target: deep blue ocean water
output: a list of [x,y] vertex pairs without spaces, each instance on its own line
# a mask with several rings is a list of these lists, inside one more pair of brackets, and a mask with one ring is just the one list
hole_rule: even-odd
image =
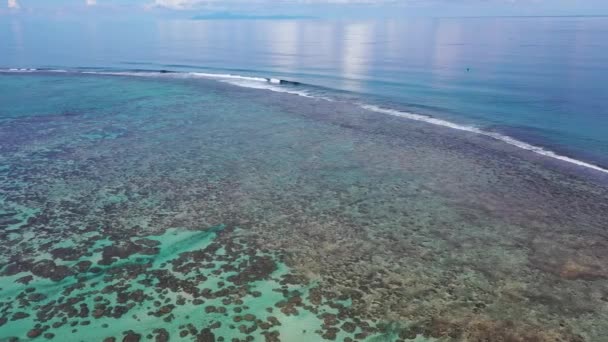
[[299,88],[329,96],[342,96],[348,99],[432,116],[501,133],[561,154],[606,167],[608,163],[608,92],[604,84],[608,71],[608,17],[536,17],[532,18],[466,18],[416,19],[385,21],[251,20],[173,20],[118,22],[97,20],[82,22],[58,18],[51,20],[8,18],[0,21],[0,68],[100,68],[186,71],[282,78],[303,83]]

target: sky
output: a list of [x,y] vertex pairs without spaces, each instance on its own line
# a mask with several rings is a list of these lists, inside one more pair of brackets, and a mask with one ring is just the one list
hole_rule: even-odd
[[209,16],[220,17],[225,14],[231,18],[276,15],[299,16],[326,18],[372,17],[447,16],[525,16],[548,15],[608,15],[608,0],[51,0],[0,0],[6,3],[0,7],[0,15],[29,16],[80,16],[84,15],[105,16],[143,17],[150,16],[191,18],[195,16]]

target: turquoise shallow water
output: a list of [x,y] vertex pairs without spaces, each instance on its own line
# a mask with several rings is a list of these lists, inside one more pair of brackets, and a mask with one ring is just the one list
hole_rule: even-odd
[[605,230],[608,219],[608,192],[605,176],[570,168],[487,137],[372,112],[352,104],[236,86],[215,80],[44,73],[0,74],[0,267],[0,340],[113,341],[234,341],[482,341],[602,341],[608,334],[608,239]]

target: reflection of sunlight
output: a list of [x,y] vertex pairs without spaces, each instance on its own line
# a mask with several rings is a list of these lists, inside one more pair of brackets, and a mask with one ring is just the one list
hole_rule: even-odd
[[21,22],[14,19],[11,23],[11,29],[13,34],[14,42],[14,46],[15,50],[19,52],[23,52],[24,48],[23,41],[23,36]]
[[439,21],[435,31],[434,51],[432,61],[433,59],[433,70],[437,79],[445,79],[457,76],[466,66],[459,66],[458,64],[462,62],[460,57],[462,46],[462,28],[460,24],[452,21],[451,22]]
[[271,33],[270,37],[272,37],[270,42],[273,53],[275,67],[282,72],[293,72],[297,65],[299,37],[298,22],[296,21],[279,21],[271,25]]
[[362,85],[361,81],[346,80],[349,78],[365,78],[369,60],[371,56],[372,28],[373,23],[358,23],[356,24],[348,24],[345,28],[345,34],[344,47],[342,59],[343,77],[347,83],[346,85],[349,89],[357,91],[362,89]]

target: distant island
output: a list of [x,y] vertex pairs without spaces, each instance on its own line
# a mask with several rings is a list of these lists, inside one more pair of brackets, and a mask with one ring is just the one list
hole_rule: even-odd
[[192,17],[193,20],[294,20],[313,19],[317,19],[317,17],[310,16],[292,15],[266,15],[244,14],[225,12],[219,13],[214,13],[199,15]]

